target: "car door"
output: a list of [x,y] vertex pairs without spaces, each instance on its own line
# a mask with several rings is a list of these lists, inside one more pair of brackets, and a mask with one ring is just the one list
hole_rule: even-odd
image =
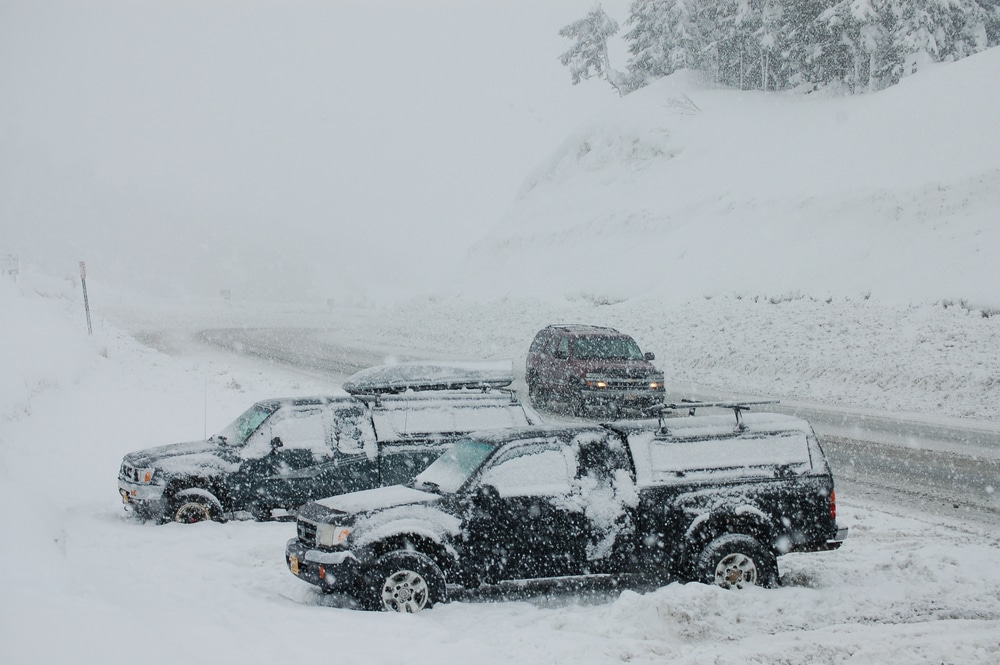
[[319,405],[286,406],[279,409],[250,437],[241,453],[243,460],[239,470],[229,481],[235,485],[234,491],[242,496],[245,504],[254,510],[263,512],[275,508],[291,508],[302,504],[319,493],[325,467],[335,465],[335,456],[329,440],[329,410]]
[[574,500],[575,457],[570,449],[556,437],[530,441],[501,452],[482,473],[476,488],[472,490],[474,505],[466,525],[469,564],[488,581],[540,578],[578,573],[577,567],[585,557],[584,517],[581,506]]
[[577,475],[573,483],[585,518],[585,558],[589,569],[594,571],[613,572],[624,570],[634,557],[635,530],[634,517],[638,501],[638,495],[624,443],[618,435],[610,432],[599,433],[587,432],[576,437],[572,442],[573,449],[577,451]]

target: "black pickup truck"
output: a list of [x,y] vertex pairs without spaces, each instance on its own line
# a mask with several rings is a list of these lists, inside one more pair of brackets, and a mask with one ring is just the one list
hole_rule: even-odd
[[155,447],[125,454],[119,470],[118,489],[126,508],[139,517],[159,521],[193,522],[244,517],[260,519],[283,517],[307,501],[340,493],[407,482],[443,453],[455,440],[473,430],[540,424],[541,418],[529,407],[520,403],[512,392],[498,390],[514,381],[509,363],[491,363],[408,363],[370,368],[354,375],[343,385],[350,395],[269,399],[254,404],[225,429],[206,440]]
[[836,549],[848,534],[837,526],[833,478],[812,426],[800,419],[776,414],[741,414],[737,407],[735,424],[731,416],[699,416],[585,426],[519,428],[475,434],[462,439],[409,484],[347,494],[307,504],[298,514],[297,535],[286,544],[286,561],[292,573],[328,592],[348,592],[369,608],[413,612],[448,599],[450,593],[483,585],[517,586],[559,578],[604,576],[640,587],[676,580],[699,581],[731,588],[774,585],[778,582],[777,556],[787,553]]

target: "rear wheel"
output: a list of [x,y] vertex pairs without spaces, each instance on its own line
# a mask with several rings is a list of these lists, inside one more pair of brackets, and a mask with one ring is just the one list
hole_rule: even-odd
[[430,558],[420,553],[406,550],[397,550],[383,555],[376,560],[371,585],[373,609],[406,613],[415,613],[431,607],[435,604],[446,600],[446,589],[444,576],[437,564]]
[[774,554],[753,537],[743,534],[726,534],[711,541],[701,552],[696,562],[696,579],[707,584],[714,584],[726,589],[741,589],[754,586],[771,587],[776,586],[778,577],[777,563]]

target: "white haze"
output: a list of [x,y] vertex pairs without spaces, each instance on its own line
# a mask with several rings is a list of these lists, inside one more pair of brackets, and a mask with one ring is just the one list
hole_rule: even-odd
[[465,2],[458,0],[403,1],[100,2],[90,3],[7,0],[0,5],[0,254],[17,254],[23,264],[59,275],[74,274],[78,260],[87,260],[90,277],[145,294],[204,297],[231,288],[234,298],[265,300],[398,298],[403,274],[407,293],[433,285],[447,265],[500,219],[528,170],[561,140],[562,131],[616,98],[601,85],[572,86],[557,56],[568,45],[557,29],[587,12],[591,0]]

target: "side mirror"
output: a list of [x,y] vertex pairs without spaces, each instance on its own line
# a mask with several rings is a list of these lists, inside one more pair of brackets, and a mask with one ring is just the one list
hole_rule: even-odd
[[477,488],[474,493],[472,501],[475,506],[488,511],[500,501],[500,496],[496,486],[485,484]]
[[283,443],[280,437],[275,437],[271,439],[270,444],[272,451],[276,451],[278,449],[283,447]]
[[648,361],[652,361],[655,360],[655,354],[651,352],[648,352],[644,353],[644,359]]

